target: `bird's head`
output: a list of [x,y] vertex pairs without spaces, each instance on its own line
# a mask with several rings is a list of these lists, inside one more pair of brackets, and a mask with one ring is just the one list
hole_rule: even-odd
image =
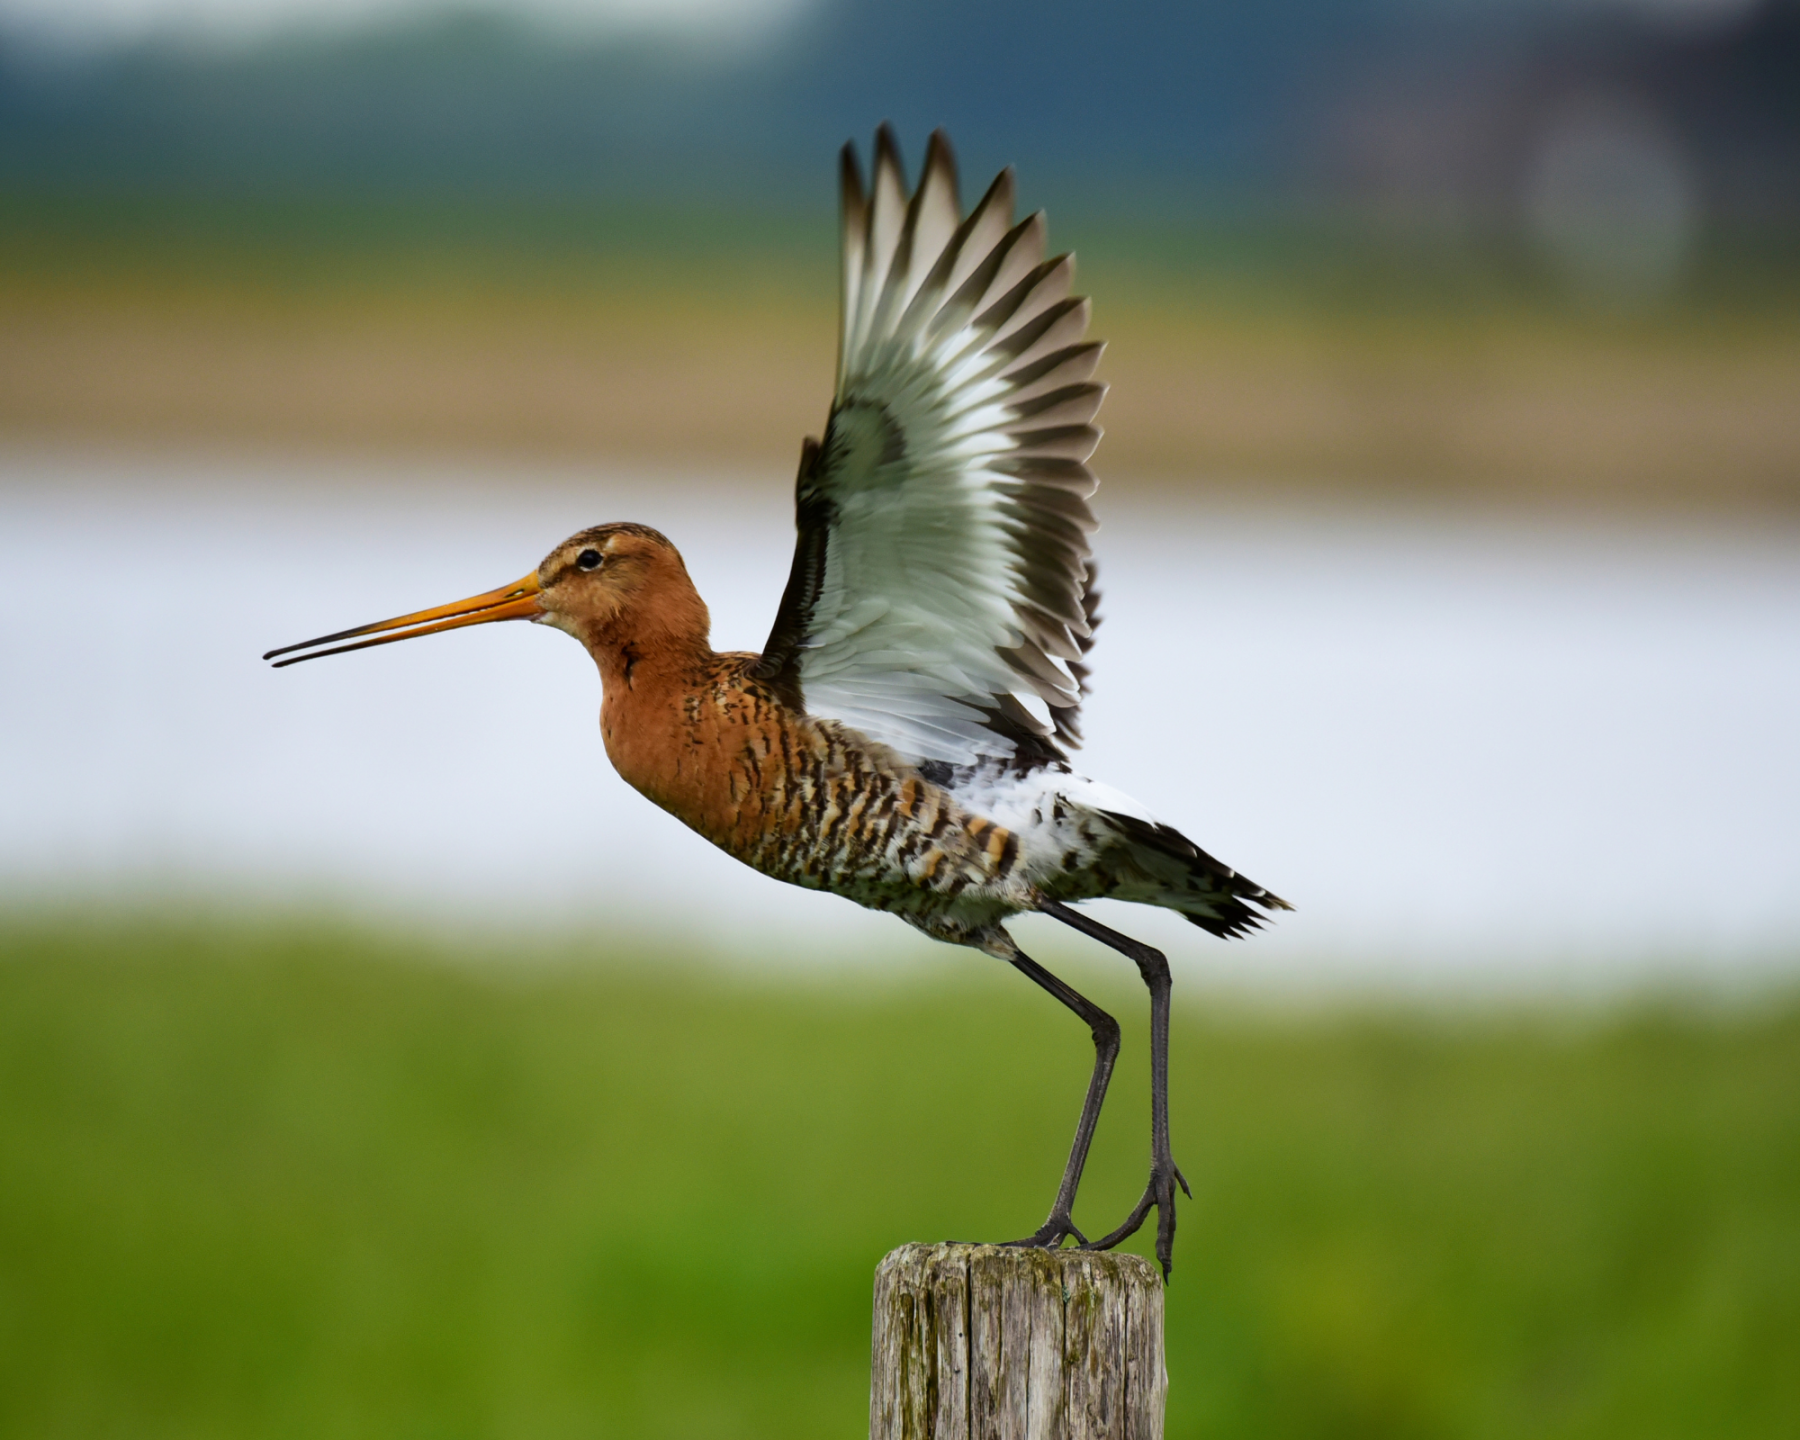
[[272,650],[263,657],[281,666],[441,631],[497,621],[523,619],[548,624],[573,635],[602,661],[608,651],[627,646],[648,651],[705,647],[710,627],[707,611],[688,575],[679,552],[662,534],[646,526],[618,522],[578,532],[553,550],[533,573],[512,584],[458,601]]
[[550,553],[535,572],[542,621],[572,635],[596,653],[623,642],[651,646],[706,644],[710,626],[707,611],[691,581],[679,552],[663,534],[646,526],[619,522],[579,532]]

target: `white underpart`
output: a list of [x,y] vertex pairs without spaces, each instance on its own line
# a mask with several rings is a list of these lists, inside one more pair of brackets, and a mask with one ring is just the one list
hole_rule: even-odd
[[960,803],[1019,836],[1025,877],[1032,881],[1065,870],[1064,859],[1073,851],[1079,858],[1076,868],[1093,859],[1101,841],[1116,838],[1110,816],[1124,816],[1154,824],[1159,823],[1145,805],[1123,792],[1057,765],[1024,772],[1000,763],[959,774],[951,787]]

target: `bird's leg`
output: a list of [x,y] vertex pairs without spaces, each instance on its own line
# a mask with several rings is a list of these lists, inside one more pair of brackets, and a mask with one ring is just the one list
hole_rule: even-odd
[[1192,1197],[1186,1181],[1172,1159],[1168,1112],[1168,1052],[1171,976],[1165,955],[1123,935],[1069,907],[1053,901],[1041,901],[1038,909],[1134,960],[1151,995],[1151,1061],[1152,1149],[1150,1181],[1142,1197],[1123,1223],[1111,1233],[1094,1242],[1088,1248],[1108,1250],[1137,1231],[1153,1205],[1159,1213],[1156,1252],[1166,1280],[1170,1272],[1175,1225],[1175,1184]]
[[1074,1226],[1072,1208],[1120,1046],[1120,1029],[1115,1019],[1015,947],[1007,957],[1010,963],[1087,1022],[1094,1040],[1096,1057],[1072,1147],[1049,1217],[1035,1234],[1010,1244],[1055,1248],[1071,1235],[1078,1243],[1086,1244],[1086,1237]]

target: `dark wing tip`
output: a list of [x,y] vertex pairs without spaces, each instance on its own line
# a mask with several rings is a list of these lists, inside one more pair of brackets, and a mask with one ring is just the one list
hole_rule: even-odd
[[854,198],[859,204],[864,192],[861,167],[855,143],[852,139],[845,142],[840,152],[840,177],[841,189],[847,205]]
[[1016,174],[1013,166],[1007,166],[998,173],[980,199],[970,212],[971,217],[993,209],[1002,210],[1010,226],[1016,199]]
[[950,193],[957,206],[957,214],[961,216],[958,168],[954,149],[945,130],[940,127],[932,131],[928,140],[924,168],[921,175],[920,190],[924,189],[927,178],[941,172],[946,178]]
[[901,188],[905,191],[904,174],[896,133],[890,121],[883,120],[877,128],[875,140],[875,166],[878,171],[884,163],[891,165],[901,180]]

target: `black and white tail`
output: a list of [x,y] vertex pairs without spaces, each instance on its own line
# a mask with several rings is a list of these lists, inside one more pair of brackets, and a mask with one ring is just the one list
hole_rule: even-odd
[[1169,825],[1113,811],[1106,816],[1115,837],[1099,866],[1115,881],[1106,893],[1112,898],[1156,905],[1181,912],[1189,922],[1223,938],[1239,938],[1262,926],[1267,913],[1294,908],[1284,900],[1220,862]]

